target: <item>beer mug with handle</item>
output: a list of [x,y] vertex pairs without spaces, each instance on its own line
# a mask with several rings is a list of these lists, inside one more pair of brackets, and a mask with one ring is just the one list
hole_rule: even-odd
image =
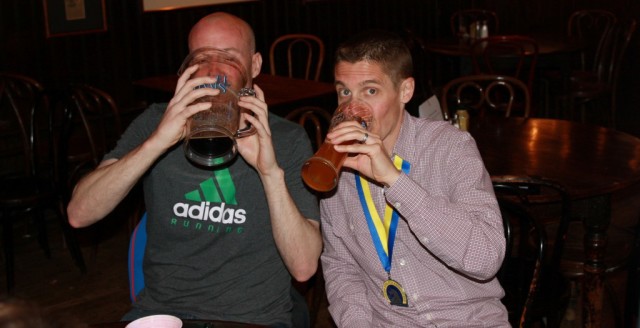
[[256,129],[241,119],[241,113],[249,111],[238,106],[239,96],[255,96],[255,90],[245,87],[249,77],[247,69],[235,56],[226,51],[214,48],[207,47],[196,49],[186,57],[179,71],[180,76],[188,67],[198,64],[198,69],[190,78],[208,76],[216,78],[216,82],[199,85],[195,88],[212,88],[219,89],[220,93],[215,96],[206,96],[198,99],[193,103],[208,102],[212,104],[211,108],[197,113],[190,117],[187,122],[187,131],[184,141],[184,151],[187,158],[194,163],[205,166],[215,166],[227,163],[237,155],[237,146],[236,139],[255,134]]

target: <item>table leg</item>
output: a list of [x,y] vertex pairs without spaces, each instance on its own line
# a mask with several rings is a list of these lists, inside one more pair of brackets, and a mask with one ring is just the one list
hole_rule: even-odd
[[603,260],[606,248],[607,240],[606,230],[611,220],[611,196],[609,194],[589,200],[588,210],[584,219],[585,231],[584,247],[585,253],[582,308],[583,326],[590,328],[601,328],[603,320],[602,316],[604,291],[604,284],[606,265]]

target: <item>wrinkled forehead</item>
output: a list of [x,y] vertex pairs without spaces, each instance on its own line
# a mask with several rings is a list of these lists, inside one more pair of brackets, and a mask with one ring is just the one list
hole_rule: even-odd
[[207,76],[214,77],[219,81],[224,79],[226,83],[234,89],[242,88],[247,82],[248,76],[248,72],[246,66],[233,54],[223,50],[209,47],[195,49],[184,60],[178,73],[181,75],[188,67],[198,65],[198,70],[192,76],[192,78],[196,77]]
[[232,18],[222,17],[224,18],[208,19],[202,20],[195,25],[189,35],[189,50],[192,51],[199,48],[208,47],[213,47],[240,54],[250,57],[254,51],[254,43],[253,35],[249,27],[243,22]]

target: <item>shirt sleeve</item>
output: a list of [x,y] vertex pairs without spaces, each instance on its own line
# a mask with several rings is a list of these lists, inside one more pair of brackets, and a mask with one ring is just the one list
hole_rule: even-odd
[[419,163],[429,166],[425,174],[430,176],[429,184],[425,184],[420,175],[407,175],[402,173],[399,179],[385,191],[386,199],[403,217],[421,244],[451,268],[476,279],[484,280],[491,279],[500,268],[505,253],[505,241],[502,221],[490,178],[485,168],[475,143],[470,135],[457,133],[457,137],[439,138],[447,141],[436,141],[437,146],[445,150],[438,152],[440,158],[432,158],[418,159]]
[[[323,217],[323,224],[324,250],[321,256],[322,267],[326,285],[327,296],[329,303],[329,310],[331,315],[338,327],[372,327],[372,310],[366,294],[366,287],[362,277],[361,269],[357,268],[357,262],[352,256],[341,240],[335,233],[330,223],[331,219]],[[327,208],[322,208],[322,214],[327,213]]]

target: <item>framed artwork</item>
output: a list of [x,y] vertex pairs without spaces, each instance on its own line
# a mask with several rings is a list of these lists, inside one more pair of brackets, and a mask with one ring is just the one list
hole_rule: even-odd
[[105,0],[43,0],[46,34],[47,38],[54,37],[99,32],[103,32],[107,30],[105,7]]
[[245,2],[251,2],[259,0],[142,0],[143,7],[143,11],[147,12],[154,11],[161,11],[178,9],[190,7],[205,6],[211,5],[222,4]]

